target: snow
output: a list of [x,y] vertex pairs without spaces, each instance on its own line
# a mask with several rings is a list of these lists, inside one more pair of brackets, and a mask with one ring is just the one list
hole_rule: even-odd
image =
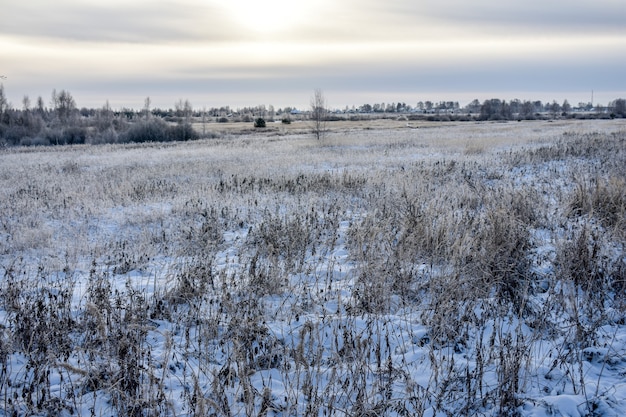
[[[241,203],[241,222],[220,220],[215,228],[220,239],[183,257],[164,247],[182,244],[170,237],[205,232],[203,219],[186,217],[184,225],[174,222],[186,206],[176,199],[94,207],[72,218],[88,236],[74,238],[93,252],[76,249],[72,274],[49,268],[33,249],[19,262],[13,253],[5,253],[0,267],[7,281],[10,267],[22,268],[34,293],[48,289],[58,296],[64,282],[73,281],[70,314],[77,321],[91,323],[90,332],[99,333],[98,320],[118,320],[125,337],[137,336],[138,362],[135,367],[123,358],[114,334],[99,342],[109,350],[115,345],[118,363],[106,363],[109,352],[80,344],[64,359],[58,358],[46,367],[50,397],[60,399],[58,415],[120,415],[123,410],[113,397],[122,393],[120,382],[103,380],[99,386],[88,384],[98,372],[120,378],[124,371],[137,370],[141,376],[140,398],[160,398],[161,403],[144,407],[161,415],[288,415],[409,415],[442,416],[465,412],[474,415],[497,415],[512,374],[519,378],[515,391],[518,407],[509,408],[524,416],[626,416],[626,327],[623,310],[609,305],[598,326],[585,316],[573,324],[571,310],[585,302],[574,294],[569,302],[554,308],[556,293],[576,294],[567,283],[554,284],[557,243],[567,232],[553,220],[560,214],[556,196],[546,196],[548,218],[539,220],[530,231],[536,290],[529,298],[529,316],[523,316],[512,308],[503,310],[495,297],[444,306],[435,305],[427,289],[432,279],[450,279],[450,267],[414,260],[411,266],[419,280],[410,287],[411,295],[366,286],[377,280],[363,275],[363,261],[350,242],[353,226],[366,220],[373,210],[351,202],[335,213],[331,186],[323,198],[316,195],[286,196],[277,202],[259,201],[272,215],[252,211],[255,203]],[[256,246],[259,219],[274,219],[273,228],[288,223],[301,207],[313,210],[310,221],[331,225],[316,242],[324,242],[295,256],[293,269],[271,253],[277,248]],[[6,393],[30,390],[34,380],[31,370],[39,355],[2,347],[7,363],[0,376],[2,404],[8,405]],[[540,191],[554,185],[550,179],[553,172],[568,172],[564,162],[528,165],[500,175],[521,188],[533,183]],[[90,298],[97,278],[110,286],[110,296],[124,306],[110,311],[91,311],[97,301]],[[195,297],[192,289],[183,287],[185,274],[197,279],[197,268],[208,264],[210,280],[203,296]],[[3,344],[18,322],[10,305],[0,305],[0,320]],[[323,151],[373,154],[381,150],[368,135],[366,142]],[[331,179],[344,177],[358,161],[337,156],[343,167],[329,161]],[[385,296],[382,307],[368,309],[358,292],[380,290]],[[449,311],[452,316],[437,333],[428,318]],[[591,345],[580,345],[578,333],[594,325]],[[8,409],[27,415],[28,402],[17,398]],[[407,167],[416,158],[431,158],[440,151],[429,148],[428,157],[415,152],[407,153]],[[254,278],[277,291],[248,288]],[[615,245],[607,256],[623,257],[623,246]],[[301,165],[316,172],[326,170],[322,164]],[[171,304],[168,311],[159,311],[156,299]],[[52,222],[46,227],[61,231],[65,225]],[[250,265],[255,255],[259,259],[255,276]],[[402,153],[380,163],[392,166]],[[75,339],[95,343],[82,334],[71,334]],[[241,196],[233,195],[228,203],[233,207]],[[131,324],[131,314],[146,318]],[[307,204],[317,197],[326,205]],[[569,187],[560,176],[558,188]]]

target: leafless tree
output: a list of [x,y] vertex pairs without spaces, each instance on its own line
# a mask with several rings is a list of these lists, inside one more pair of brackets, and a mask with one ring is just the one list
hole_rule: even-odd
[[43,98],[40,96],[38,96],[37,103],[37,112],[41,115],[43,116],[45,113],[45,106]]
[[5,94],[4,90],[4,86],[0,83],[0,123],[2,122],[4,115],[4,113],[8,110],[10,106]]
[[55,89],[52,93],[52,106],[54,110],[57,114],[58,118],[62,125],[65,125],[72,121],[73,116],[76,109],[76,104],[74,99],[70,93],[65,90],[61,90],[58,94]]
[[565,113],[569,113],[571,110],[571,106],[567,99],[566,98],[561,106],[561,110]]
[[191,119],[193,112],[193,108],[191,104],[188,99],[184,100],[180,99],[179,101],[175,103],[175,109],[177,117],[181,118],[181,123],[187,124],[191,123]]
[[611,107],[613,112],[617,115],[619,115],[622,117],[626,117],[626,100],[621,98],[617,99],[610,103],[610,107]]
[[99,131],[103,132],[109,129],[113,126],[114,113],[107,99],[104,105],[96,114],[97,120],[97,127]]
[[202,117],[203,137],[206,137],[206,129],[207,115],[206,106],[203,106],[202,115]]
[[151,100],[149,96],[145,98],[143,111],[144,115],[144,117],[146,120],[150,118],[151,112]]
[[30,110],[31,103],[30,99],[28,95],[24,95],[22,100],[23,108],[24,112],[29,112]]
[[313,132],[317,140],[323,139],[327,132],[327,117],[326,100],[322,90],[320,89],[315,89],[313,97],[311,99],[311,119],[313,123]]

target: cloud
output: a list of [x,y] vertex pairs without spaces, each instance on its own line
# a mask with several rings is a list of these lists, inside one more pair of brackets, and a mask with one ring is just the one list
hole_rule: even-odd
[[27,2],[12,2],[3,7],[3,33],[16,36],[92,42],[112,42],[153,43],[202,40],[209,41],[219,41],[228,39],[228,31],[218,23],[224,20],[219,8],[198,1],[176,2],[170,1],[150,2],[138,0],[133,2],[60,0],[53,2],[38,0],[32,0]]
[[480,33],[507,35],[515,37],[532,35],[537,33],[562,35],[566,34],[579,35],[583,33],[589,35],[613,33],[626,34],[626,28],[623,23],[626,19],[626,8],[621,0],[599,0],[592,2],[585,0],[572,0],[565,2],[558,0],[496,1],[490,0],[475,0],[470,2],[463,0],[445,0],[418,2],[411,2],[403,0],[389,0],[385,4],[385,12],[408,24],[412,21],[426,21],[430,30],[435,30],[439,36],[447,37],[450,33],[463,33],[467,36]]
[[[185,42],[217,42],[285,40],[292,42],[393,42],[420,38],[425,40],[503,36],[507,37],[587,35],[626,35],[626,9],[620,0],[572,1],[542,0],[510,1],[477,0],[470,2],[463,0],[432,0],[416,2],[412,0],[345,0],[341,2],[319,0],[314,3],[298,3],[281,0],[267,0],[250,10],[247,0],[229,1],[205,0],[165,1],[153,2],[146,0],[125,1],[65,0],[32,0],[21,2],[10,2],[3,6],[3,25],[1,32],[8,35],[94,42],[168,43]],[[283,20],[293,19],[292,25],[280,24],[290,31],[260,34],[245,27],[276,13]],[[268,12],[255,19],[254,13],[270,8]]]
[[[626,51],[626,10],[619,0],[582,1],[530,0],[525,1],[461,0],[416,1],[402,0],[319,0],[302,4],[283,0],[264,0],[262,8],[251,8],[245,0],[230,1],[204,0],[165,1],[33,0],[3,4],[3,24],[0,28],[0,72],[10,77],[3,82],[13,101],[21,101],[21,94],[39,95],[55,89],[69,89],[87,105],[97,105],[106,99],[140,103],[147,94],[155,97],[155,105],[166,106],[181,97],[214,100],[230,95],[256,102],[255,97],[307,97],[315,86],[356,98],[369,93],[417,94],[423,92],[511,91],[621,89]],[[275,25],[251,27],[263,16]]]

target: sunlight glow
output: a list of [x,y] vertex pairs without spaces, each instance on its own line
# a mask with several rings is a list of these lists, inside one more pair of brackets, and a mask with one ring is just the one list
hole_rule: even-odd
[[312,7],[310,3],[306,4],[289,0],[266,0],[262,1],[254,0],[231,0],[221,5],[235,22],[244,30],[261,35],[268,34],[276,34],[285,32],[295,28],[306,20],[312,11]]

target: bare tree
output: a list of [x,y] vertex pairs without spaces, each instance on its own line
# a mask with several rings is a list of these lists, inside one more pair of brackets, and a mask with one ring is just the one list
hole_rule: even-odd
[[144,117],[147,121],[150,117],[151,113],[151,100],[149,96],[145,98],[143,111],[144,115]]
[[99,131],[103,132],[113,127],[114,112],[112,110],[108,100],[107,99],[104,105],[96,114],[97,126]]
[[207,113],[206,106],[203,106],[202,115],[203,136],[204,137],[206,137],[206,131]]
[[180,99],[175,104],[175,108],[176,116],[180,118],[179,123],[183,123],[187,124],[191,123],[191,119],[193,111],[193,108],[191,104],[188,99],[184,100]]
[[522,103],[519,114],[519,117],[523,119],[530,120],[534,119],[535,118],[534,113],[535,115],[535,107],[532,102],[526,100]]
[[324,138],[327,132],[327,117],[326,100],[322,90],[320,89],[315,89],[313,97],[311,99],[311,119],[313,123],[313,132],[317,140],[320,140]]
[[621,98],[613,101],[610,105],[610,106],[615,114],[620,116],[622,117],[626,117],[626,100]]
[[565,113],[569,113],[571,110],[571,106],[567,99],[566,98],[561,106],[561,110]]
[[1,83],[0,86],[0,123],[2,122],[4,113],[8,110],[9,106],[9,104],[4,91],[4,87]]
[[30,110],[31,103],[30,99],[28,95],[24,95],[22,102],[24,112],[29,112]]
[[561,106],[554,100],[549,106],[550,113],[551,113],[554,119],[561,110]]
[[65,90],[61,90],[58,94],[55,89],[52,93],[52,105],[54,110],[57,114],[58,118],[61,123],[61,125],[65,125],[71,122],[76,108],[76,104],[71,94]]
[[42,97],[40,96],[38,96],[37,103],[37,113],[43,117],[46,111],[44,101]]

